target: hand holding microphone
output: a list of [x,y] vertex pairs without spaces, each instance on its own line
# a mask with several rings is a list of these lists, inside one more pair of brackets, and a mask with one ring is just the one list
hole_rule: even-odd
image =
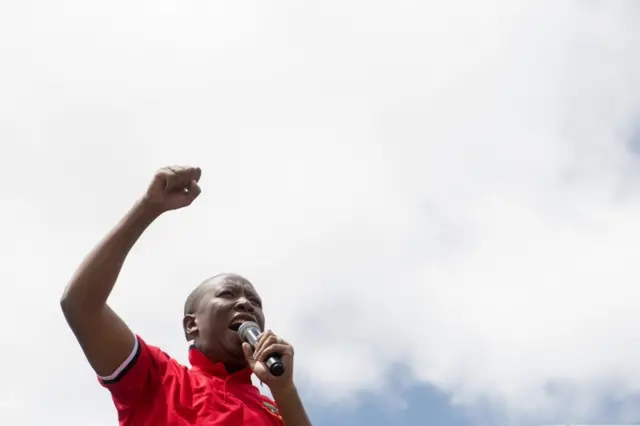
[[246,322],[241,325],[238,332],[243,342],[243,348],[245,355],[250,367],[259,380],[268,385],[273,391],[273,387],[286,384],[292,381],[293,359],[294,352],[292,346],[269,330],[263,333],[255,322]]

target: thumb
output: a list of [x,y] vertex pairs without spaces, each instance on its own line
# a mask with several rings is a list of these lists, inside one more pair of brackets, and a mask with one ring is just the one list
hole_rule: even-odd
[[201,193],[201,189],[196,180],[192,180],[190,183],[189,190],[188,192],[192,199],[193,199],[197,198],[200,194]]
[[245,358],[251,365],[256,362],[255,361],[252,356],[253,354],[253,350],[249,344],[245,342],[245,343],[242,344],[242,348],[244,353]]
[[176,206],[173,207],[173,209],[177,208],[181,208],[189,205],[197,198],[201,191],[200,187],[195,181],[191,181],[188,190],[183,189],[178,192],[171,194],[174,202]]
[[195,180],[192,180],[189,185],[188,190],[181,193],[184,199],[184,203],[187,205],[194,201],[200,194],[201,193],[201,189],[198,184]]

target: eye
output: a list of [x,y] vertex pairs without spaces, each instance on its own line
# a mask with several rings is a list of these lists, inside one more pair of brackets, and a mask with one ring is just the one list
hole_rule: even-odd
[[233,293],[229,290],[224,290],[218,293],[218,297],[225,298],[233,297]]
[[259,307],[262,307],[262,302],[260,300],[253,298],[249,300],[251,301],[250,302],[255,305]]

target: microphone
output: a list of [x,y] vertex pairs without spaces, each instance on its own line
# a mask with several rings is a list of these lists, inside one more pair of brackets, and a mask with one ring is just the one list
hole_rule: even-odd
[[[238,332],[241,339],[249,344],[254,350],[258,342],[262,332],[257,324],[253,322],[245,322],[239,327]],[[279,354],[271,354],[263,361],[269,369],[270,373],[275,376],[281,376],[285,371],[284,365]]]

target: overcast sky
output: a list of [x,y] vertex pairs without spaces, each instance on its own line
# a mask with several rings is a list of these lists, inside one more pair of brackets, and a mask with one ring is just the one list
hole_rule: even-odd
[[[631,403],[640,386],[639,240],[640,236],[640,58],[640,2],[611,0],[516,1],[332,0],[319,2],[202,0],[8,0],[0,2],[0,137],[3,161],[0,170],[0,281],[0,351],[5,367],[0,385],[0,424],[113,426],[117,421],[108,393],[100,387],[63,319],[58,302],[63,288],[84,255],[110,229],[143,192],[155,169],[167,164],[192,164],[202,168],[202,196],[188,209],[161,216],[131,253],[110,302],[133,330],[184,362],[187,346],[180,328],[183,299],[198,282],[219,272],[234,271],[252,280],[264,297],[268,326],[296,345],[296,376],[319,425],[331,423],[322,414],[350,412],[355,426],[368,418],[364,395],[389,406],[389,425],[420,404],[426,388],[439,398],[433,407],[467,413],[469,424],[532,423],[557,419],[627,421],[640,420],[640,405]],[[426,404],[419,425],[433,418]]]

